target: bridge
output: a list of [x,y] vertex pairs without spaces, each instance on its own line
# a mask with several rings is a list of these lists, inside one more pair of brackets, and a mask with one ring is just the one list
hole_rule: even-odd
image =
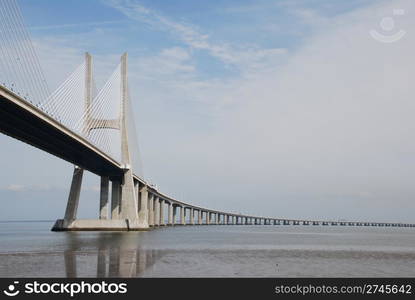
[[[280,225],[414,227],[415,224],[359,222],[289,219],[241,214],[210,209],[186,203],[164,193],[144,179],[141,170],[132,104],[128,83],[128,54],[122,55],[119,64],[102,88],[98,91],[95,85],[92,56],[86,52],[84,61],[54,92],[50,93],[44,76],[18,6],[15,0],[1,0],[0,5],[0,93],[0,131],[5,134],[74,164],[73,174],[66,208],[63,219],[58,219],[51,230],[58,231],[97,230],[145,230],[161,226],[188,225]],[[85,170],[100,176],[99,219],[77,219],[77,213],[83,176]]]

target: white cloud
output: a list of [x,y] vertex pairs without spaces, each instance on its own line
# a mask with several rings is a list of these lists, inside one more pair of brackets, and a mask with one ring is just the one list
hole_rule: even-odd
[[35,30],[37,31],[42,30],[61,29],[79,27],[93,27],[98,26],[111,25],[124,23],[127,21],[123,20],[119,20],[117,21],[111,21],[91,22],[78,23],[62,24],[58,24],[43,26],[33,26],[28,28],[31,30]]
[[6,186],[2,189],[8,191],[12,191],[16,192],[25,190],[25,186],[18,184],[11,184]]
[[153,10],[147,8],[135,1],[127,0],[110,0],[109,4],[130,18],[137,21],[146,23],[156,29],[169,32],[190,48],[194,49],[207,51],[211,56],[220,60],[225,64],[234,66],[246,72],[251,72],[253,68],[257,69],[261,67],[268,67],[271,63],[275,64],[276,59],[283,54],[286,54],[286,49],[280,48],[264,49],[254,46],[243,45],[242,47],[238,47],[229,43],[216,43],[211,41],[212,39],[208,34],[204,34],[195,26],[191,24],[185,24],[174,21]]
[[21,184],[10,184],[0,188],[0,190],[7,191],[19,192],[24,191],[49,191],[58,189],[62,189],[61,188],[52,186],[47,184],[29,184],[25,185]]

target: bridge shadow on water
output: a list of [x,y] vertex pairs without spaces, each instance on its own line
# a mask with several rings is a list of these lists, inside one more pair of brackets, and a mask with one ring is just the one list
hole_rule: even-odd
[[[137,245],[139,237],[135,234],[123,233],[98,233],[93,240],[89,239],[84,239],[82,234],[72,232],[66,234],[67,249],[63,252],[65,273],[66,277],[72,278],[89,276],[106,277],[139,277],[145,270],[153,265],[161,256],[161,250],[148,249],[144,249]],[[95,273],[94,270],[94,264],[95,260]]]

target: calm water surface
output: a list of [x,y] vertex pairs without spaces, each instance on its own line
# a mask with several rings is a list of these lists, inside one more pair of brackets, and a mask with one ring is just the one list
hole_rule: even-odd
[[166,227],[147,232],[49,232],[54,222],[0,222],[0,277],[192,277],[280,277],[366,276],[385,277],[415,276],[415,228],[408,228],[281,226],[188,226]]

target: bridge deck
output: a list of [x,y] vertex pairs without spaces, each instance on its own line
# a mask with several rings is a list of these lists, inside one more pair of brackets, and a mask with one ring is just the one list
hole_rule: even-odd
[[104,155],[99,150],[79,136],[71,132],[62,125],[19,97],[1,88],[0,89],[0,132],[36,147],[81,167],[96,174],[111,176],[119,176],[123,173],[120,165],[109,157]]

